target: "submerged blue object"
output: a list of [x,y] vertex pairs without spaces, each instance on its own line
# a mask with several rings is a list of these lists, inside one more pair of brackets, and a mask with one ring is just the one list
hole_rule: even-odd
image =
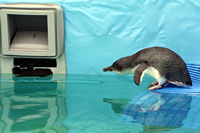
[[162,89],[153,91],[147,91],[139,94],[132,99],[123,109],[123,115],[121,116],[120,121],[125,122],[137,124],[141,124],[147,126],[154,126],[158,128],[168,127],[169,128],[164,130],[168,130],[182,127],[186,128],[189,128],[200,129],[199,121],[200,123],[199,117],[197,117],[197,115],[200,110],[199,102],[200,100],[200,65],[198,64],[191,64],[187,63],[187,66],[194,85],[188,88],[187,86],[179,87],[172,85],[167,86]]
[[125,122],[137,124],[141,124],[147,126],[153,126],[159,128],[160,126],[161,130],[164,126],[166,128],[163,130],[168,130],[181,127],[190,128],[200,129],[200,125],[199,124],[200,120],[196,115],[200,110],[199,102],[200,98],[199,96],[195,96],[175,93],[175,94],[170,93],[166,93],[152,92],[147,91],[142,93],[141,93],[134,97],[123,109],[123,114],[120,120],[120,121]]

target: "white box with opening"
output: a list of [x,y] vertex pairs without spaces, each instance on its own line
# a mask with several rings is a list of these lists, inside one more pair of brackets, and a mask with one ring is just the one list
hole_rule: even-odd
[[[42,4],[14,3],[10,3],[6,4],[0,4],[0,31],[1,29],[0,36],[0,55],[1,53],[0,62],[0,73],[12,73],[14,67],[19,67],[19,71],[23,69],[22,74],[24,74],[24,68],[31,68],[37,69],[42,67],[51,69],[52,73],[66,73],[66,69],[64,45],[64,34],[63,13],[62,9],[59,5],[53,4]],[[25,61],[28,64],[24,64]],[[30,74],[33,72],[27,72]],[[16,71],[13,73],[16,74]]]

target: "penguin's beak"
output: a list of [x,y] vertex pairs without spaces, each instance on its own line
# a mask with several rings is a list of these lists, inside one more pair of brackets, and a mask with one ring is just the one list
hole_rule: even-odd
[[105,67],[103,70],[104,72],[111,71],[114,69],[110,66],[109,67]]

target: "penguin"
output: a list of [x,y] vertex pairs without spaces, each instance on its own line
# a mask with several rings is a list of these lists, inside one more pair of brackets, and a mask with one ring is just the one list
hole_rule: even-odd
[[170,83],[174,84],[178,86],[184,86],[182,85],[192,86],[192,83],[189,72],[185,63],[181,57],[170,49],[162,47],[149,47],[151,48],[146,48],[141,50],[130,56],[125,57],[121,58],[114,62],[111,66],[103,68],[103,72],[111,71],[121,75],[128,74],[134,74],[133,78],[136,85],[140,85],[141,82],[144,75],[145,74],[152,77],[157,80],[149,84],[148,90],[153,90],[162,88]]

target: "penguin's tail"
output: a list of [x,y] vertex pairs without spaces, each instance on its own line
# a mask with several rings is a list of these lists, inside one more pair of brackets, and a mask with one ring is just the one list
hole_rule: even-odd
[[189,82],[186,82],[187,87],[188,86],[192,86],[192,83],[191,78]]

